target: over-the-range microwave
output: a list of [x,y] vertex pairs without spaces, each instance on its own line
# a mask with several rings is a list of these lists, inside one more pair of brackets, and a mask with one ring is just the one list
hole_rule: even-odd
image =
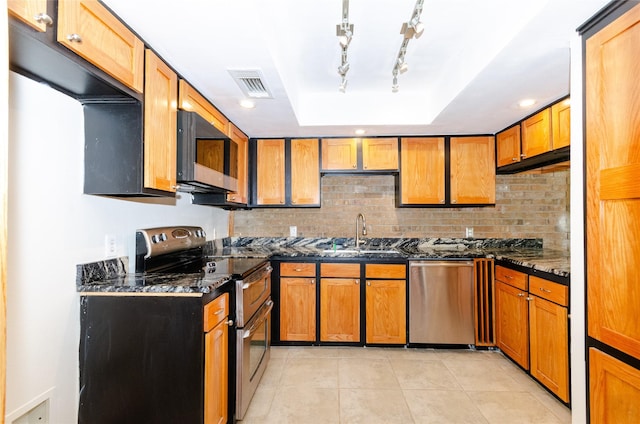
[[238,148],[236,143],[196,113],[178,110],[177,140],[177,182],[179,191],[207,193],[214,192],[230,192],[237,191],[238,184],[237,179],[237,160]]

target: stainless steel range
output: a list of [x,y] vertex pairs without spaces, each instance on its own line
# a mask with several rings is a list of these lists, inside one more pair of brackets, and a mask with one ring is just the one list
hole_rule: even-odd
[[229,352],[229,358],[235,358],[235,367],[231,366],[230,374],[235,374],[234,384],[235,388],[235,418],[241,420],[244,416],[261,378],[267,366],[270,355],[271,313],[273,306],[271,298],[271,274],[272,268],[266,258],[226,257],[207,256],[205,252],[206,242],[206,233],[199,227],[183,226],[185,227],[164,227],[138,230],[136,234],[136,272],[146,274],[196,273],[200,272],[229,275],[232,280],[233,288],[231,292],[233,307],[230,317],[234,316],[235,343],[230,339],[230,347],[235,347],[235,352]]

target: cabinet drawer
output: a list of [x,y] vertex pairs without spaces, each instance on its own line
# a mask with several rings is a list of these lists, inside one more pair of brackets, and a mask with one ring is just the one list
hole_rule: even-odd
[[514,287],[518,288],[525,291],[528,290],[528,278],[527,274],[520,272],[507,268],[500,266],[495,266],[495,278]]
[[406,279],[406,266],[402,264],[366,264],[365,266],[366,278],[373,278],[396,279]]
[[315,277],[316,273],[316,263],[282,263],[280,266],[280,275],[283,276],[298,277],[302,276],[307,277]]
[[229,310],[229,293],[224,293],[204,306],[204,332],[208,332],[219,323],[227,317]]
[[530,276],[529,281],[529,293],[538,296],[563,306],[568,306],[568,287],[564,285],[547,280],[534,276]]
[[331,277],[354,278],[360,278],[360,263],[322,263],[320,273],[322,277]]

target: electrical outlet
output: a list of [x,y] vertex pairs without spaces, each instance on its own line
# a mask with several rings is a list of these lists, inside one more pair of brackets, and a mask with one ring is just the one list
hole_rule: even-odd
[[109,235],[105,235],[105,254],[106,258],[112,258],[116,257],[117,253],[117,249],[116,236],[112,234],[107,234]]
[[466,238],[473,238],[474,236],[474,231],[473,227],[466,227]]
[[11,422],[11,424],[49,424],[49,400],[47,399],[17,419]]
[[289,227],[290,231],[290,236],[292,237],[296,237],[297,235],[297,226],[291,226]]

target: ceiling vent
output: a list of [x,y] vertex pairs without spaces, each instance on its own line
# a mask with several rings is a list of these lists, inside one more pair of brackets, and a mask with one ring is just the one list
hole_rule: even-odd
[[264,99],[273,98],[265,82],[264,77],[260,70],[227,70],[236,82],[242,91],[247,97]]

